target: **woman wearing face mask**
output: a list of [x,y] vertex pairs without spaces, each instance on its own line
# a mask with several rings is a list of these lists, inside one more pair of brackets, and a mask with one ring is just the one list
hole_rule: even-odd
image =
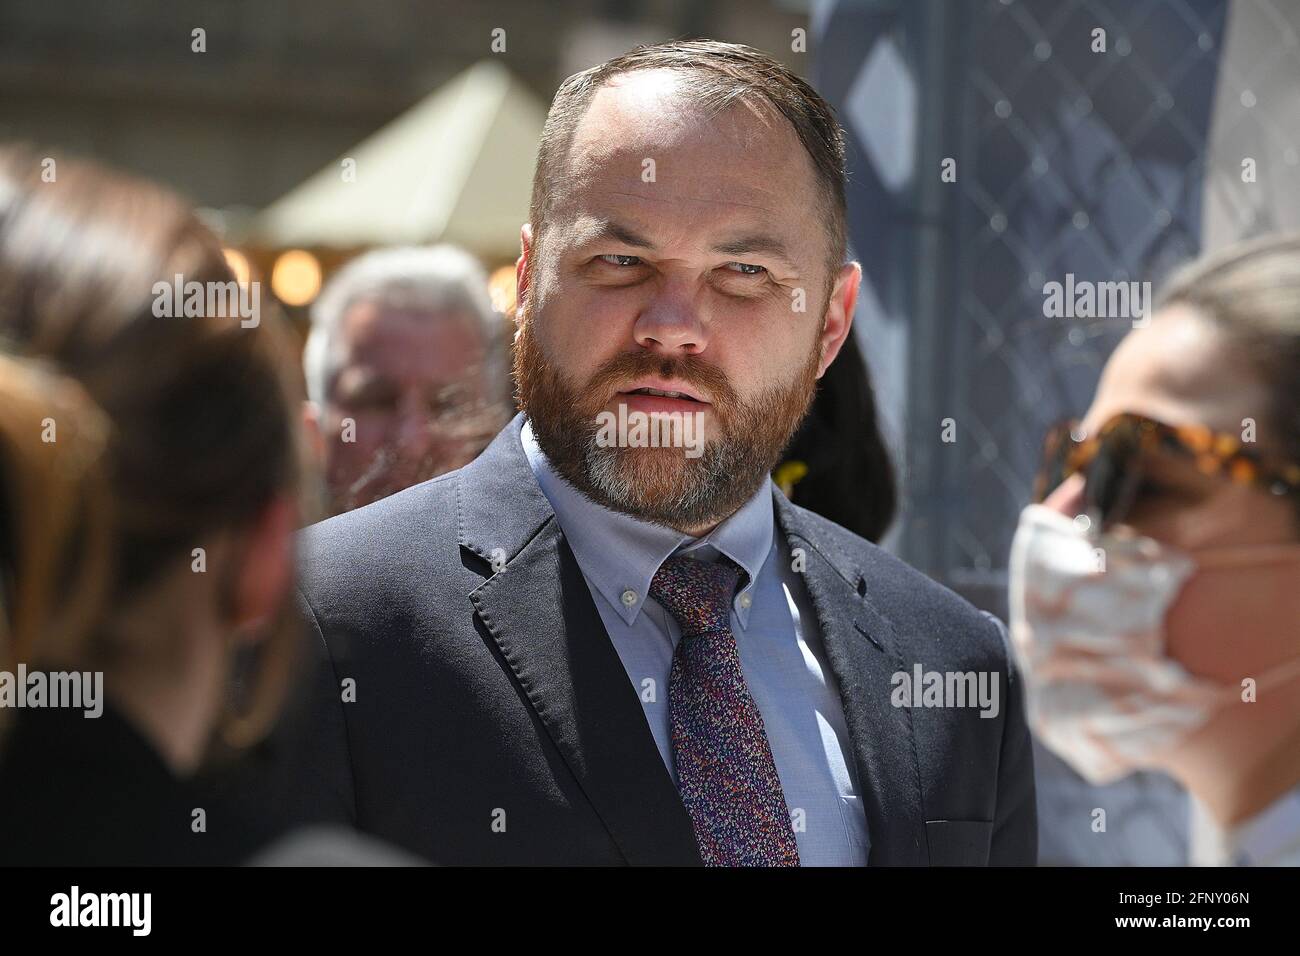
[[1066,423],[1049,433],[1037,504],[1025,510],[1012,547],[1010,605],[1012,639],[1027,680],[1030,718],[1041,740],[1095,785],[1111,782],[1138,768],[1161,770],[1176,779],[1192,794],[1191,862],[1195,864],[1300,864],[1300,236],[1246,243],[1186,268],[1167,286],[1151,322],[1127,336],[1107,363],[1092,405],[1081,422]]

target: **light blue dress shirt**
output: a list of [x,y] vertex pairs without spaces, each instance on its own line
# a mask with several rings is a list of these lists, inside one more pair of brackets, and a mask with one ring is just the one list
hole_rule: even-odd
[[788,547],[775,528],[771,483],[767,481],[747,503],[703,538],[696,539],[669,528],[621,514],[594,503],[553,471],[526,421],[520,437],[530,465],[587,582],[607,632],[642,703],[648,725],[667,768],[676,783],[671,741],[668,689],[673,652],[681,633],[676,621],[648,594],[651,581],[663,560],[675,553],[709,561],[724,553],[748,573],[748,581],[735,597],[730,618],[746,683],[761,714],[793,824],[802,866],[865,866],[870,843],[836,678],[827,664],[816,617],[799,573],[793,569]]

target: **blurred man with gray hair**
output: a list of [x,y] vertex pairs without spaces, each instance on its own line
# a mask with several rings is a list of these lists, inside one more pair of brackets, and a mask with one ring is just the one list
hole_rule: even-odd
[[332,514],[346,512],[463,465],[477,456],[512,413],[500,319],[490,306],[486,273],[472,256],[456,247],[445,246],[380,249],[351,261],[332,278],[313,307],[304,363],[308,396],[307,423],[319,433]]

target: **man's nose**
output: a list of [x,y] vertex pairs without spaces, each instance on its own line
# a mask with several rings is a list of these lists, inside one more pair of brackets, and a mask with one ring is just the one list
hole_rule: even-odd
[[684,287],[666,286],[643,310],[638,317],[633,330],[634,339],[641,347],[669,354],[681,352],[696,354],[703,351],[708,343],[708,332],[697,305]]
[[434,427],[433,414],[422,395],[411,395],[404,398],[399,407],[394,425],[390,432],[398,448],[406,451],[423,452],[432,442]]

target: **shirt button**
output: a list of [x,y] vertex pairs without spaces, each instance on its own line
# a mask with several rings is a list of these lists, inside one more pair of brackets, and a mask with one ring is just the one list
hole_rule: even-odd
[[636,592],[630,589],[627,589],[622,592],[621,599],[623,604],[628,607],[634,606],[638,600],[638,596]]
[[740,608],[747,609],[752,605],[752,596],[748,593],[744,593],[739,598]]

